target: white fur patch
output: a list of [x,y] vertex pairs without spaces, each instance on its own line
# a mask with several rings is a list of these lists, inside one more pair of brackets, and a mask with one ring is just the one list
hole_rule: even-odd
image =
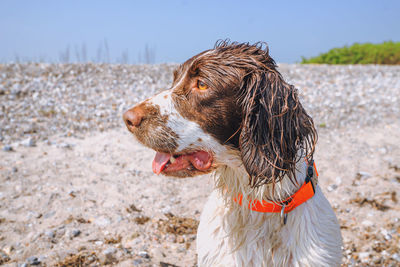
[[161,116],[169,115],[173,114],[177,112],[172,102],[172,98],[171,96],[172,92],[172,88],[171,90],[166,90],[156,95],[149,99],[149,104],[159,107]]

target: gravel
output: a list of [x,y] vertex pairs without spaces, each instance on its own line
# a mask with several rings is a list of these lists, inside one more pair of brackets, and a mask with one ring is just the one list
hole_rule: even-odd
[[2,265],[8,262],[9,260],[10,262],[10,258],[4,251],[0,250],[0,265]]
[[45,232],[45,235],[50,238],[54,238],[56,235],[54,231],[53,230],[49,230]]
[[4,151],[8,152],[13,151],[13,147],[9,145],[4,145],[3,147],[3,151]]
[[143,258],[150,258],[149,254],[147,254],[149,253],[145,251],[141,251],[137,253],[139,254],[138,255]]
[[33,265],[38,265],[42,262],[37,258],[38,257],[32,256],[28,258],[27,259],[28,264]]
[[79,236],[81,233],[81,231],[79,229],[75,229],[71,231],[70,236],[72,238]]
[[300,94],[304,99],[303,103],[314,119],[315,123],[322,127],[331,127],[354,126],[358,128],[373,125],[377,123],[389,123],[400,119],[400,66],[356,65],[337,66],[327,65],[292,65],[282,64],[280,70],[289,83],[293,84],[300,90]]
[[[172,72],[177,64],[145,65],[74,64],[56,64],[31,63],[27,64],[0,64],[0,142],[9,146],[2,148],[8,151],[10,143],[21,140],[24,146],[34,146],[36,140],[44,140],[54,135],[69,136],[80,136],[89,131],[101,131],[121,125],[121,115],[127,108],[159,91],[169,88],[172,81]],[[339,127],[353,124],[357,127],[374,124],[378,122],[390,122],[400,119],[400,66],[338,66],[281,64],[279,68],[286,80],[298,88],[304,104],[319,127]]]
[[24,139],[23,145],[33,146],[35,140],[43,140],[52,135],[71,136],[78,135],[91,130],[100,131],[120,125],[123,110],[135,103],[167,87],[171,82],[174,64],[132,66],[128,65],[84,64],[46,64],[32,63],[30,64],[0,64],[0,141],[6,144]]

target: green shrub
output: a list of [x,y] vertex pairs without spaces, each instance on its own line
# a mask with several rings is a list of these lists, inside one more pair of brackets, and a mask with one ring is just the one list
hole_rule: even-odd
[[334,48],[327,52],[328,53],[323,53],[316,57],[306,58],[302,57],[301,64],[310,64],[308,63],[317,64],[385,64],[396,65],[400,64],[400,42],[389,41],[379,44],[366,43],[362,44],[356,43],[351,46],[345,46],[341,48]]

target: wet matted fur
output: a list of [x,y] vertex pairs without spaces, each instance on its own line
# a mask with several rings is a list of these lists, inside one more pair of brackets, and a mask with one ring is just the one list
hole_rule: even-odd
[[214,48],[203,52],[189,59],[175,70],[171,88],[139,104],[126,112],[124,118],[128,128],[140,142],[158,152],[153,165],[154,170],[170,176],[186,177],[214,172],[215,189],[208,199],[201,217],[197,241],[199,266],[339,266],[341,261],[341,235],[336,216],[317,184],[313,197],[289,213],[287,224],[283,225],[279,214],[250,211],[247,205],[240,205],[232,200],[241,194],[245,198],[280,202],[292,195],[304,182],[307,166],[305,162],[313,159],[317,135],[313,122],[299,101],[297,89],[284,81],[268,51],[265,44],[231,43],[221,40]]

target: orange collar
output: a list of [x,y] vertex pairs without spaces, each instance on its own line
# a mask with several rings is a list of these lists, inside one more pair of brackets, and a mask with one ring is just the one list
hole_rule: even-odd
[[[301,187],[292,195],[285,200],[281,202],[263,201],[261,202],[257,200],[249,200],[249,209],[259,212],[268,213],[275,213],[279,212],[287,214],[294,209],[314,196],[315,190],[312,178],[314,174],[314,170],[317,177],[318,177],[318,173],[316,167],[315,162],[311,161],[311,164],[308,164],[307,172],[306,176],[305,181]],[[243,195],[239,194],[238,198],[234,198],[234,201],[241,205],[242,205]]]

